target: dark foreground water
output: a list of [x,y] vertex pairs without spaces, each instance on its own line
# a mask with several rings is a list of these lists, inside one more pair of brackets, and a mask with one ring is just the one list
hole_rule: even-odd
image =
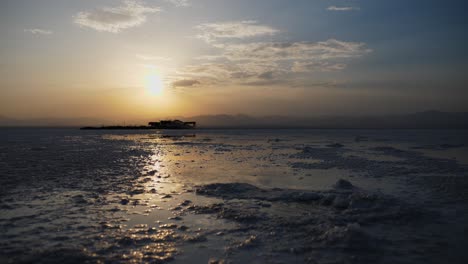
[[468,131],[420,130],[208,130],[151,132],[83,131],[72,129],[24,129],[0,128],[0,263],[209,263],[468,263]]

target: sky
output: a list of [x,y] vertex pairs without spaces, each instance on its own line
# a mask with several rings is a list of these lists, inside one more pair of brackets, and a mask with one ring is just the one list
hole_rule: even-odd
[[408,113],[429,110],[452,111],[468,111],[468,51],[468,41],[466,12],[468,5],[467,1],[413,0],[147,0],[1,0],[0,8],[0,115],[12,118],[73,118],[90,117],[117,120],[136,120],[160,117],[226,114],[313,116],[324,115],[372,115]]

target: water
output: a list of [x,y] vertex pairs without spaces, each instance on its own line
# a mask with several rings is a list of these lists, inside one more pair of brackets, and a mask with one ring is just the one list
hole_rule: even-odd
[[[465,263],[468,259],[464,249],[467,245],[468,159],[468,141],[466,131],[454,130],[197,130],[175,131],[82,131],[74,129],[2,128],[0,134],[0,262],[20,263],[25,262],[62,263],[107,262],[206,263],[210,261],[261,263]],[[334,184],[341,179],[350,182],[354,187]]]

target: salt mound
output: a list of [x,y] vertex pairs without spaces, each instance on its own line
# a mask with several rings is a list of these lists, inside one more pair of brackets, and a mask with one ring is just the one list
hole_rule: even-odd
[[340,179],[332,186],[336,189],[351,189],[355,188],[349,181],[342,179]]

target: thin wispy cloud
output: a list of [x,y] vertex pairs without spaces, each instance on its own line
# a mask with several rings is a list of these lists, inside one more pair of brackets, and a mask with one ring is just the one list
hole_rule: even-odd
[[232,73],[240,71],[240,69],[237,65],[233,65],[228,63],[202,63],[204,64],[193,65],[189,65],[182,68],[178,70],[177,74],[176,74],[170,78],[173,79],[172,84],[173,87],[189,87],[189,85],[180,85],[187,80],[197,81],[196,85],[201,84],[205,86],[228,82],[231,77]]
[[294,72],[328,72],[339,71],[344,70],[347,66],[346,64],[342,63],[336,63],[324,61],[312,62],[305,62],[295,61],[291,69]]
[[329,11],[359,11],[360,9],[359,7],[345,6],[330,6],[326,9]]
[[144,2],[133,0],[125,0],[120,6],[114,7],[105,7],[89,11],[79,12],[74,18],[74,23],[82,27],[85,27],[104,32],[118,33],[126,29],[139,26],[146,22],[148,14],[153,14],[161,11],[160,7],[146,6]]
[[34,28],[36,29],[24,29],[24,33],[25,32],[37,35],[49,35],[53,34],[53,31],[49,30]]
[[191,6],[191,4],[189,0],[165,0],[165,1],[170,3],[178,7],[186,7]]
[[243,21],[238,21],[215,23],[209,23],[198,25],[196,28],[202,32],[196,37],[204,40],[208,42],[213,42],[219,39],[242,39],[246,38],[262,36],[273,35],[279,32],[279,30],[265,25],[260,25],[257,21],[251,20],[247,20]]
[[296,60],[321,60],[358,57],[370,52],[371,50],[366,47],[365,43],[357,42],[347,42],[334,39],[329,39],[329,40],[318,42],[267,42],[225,45],[225,57],[231,60],[268,60],[273,61]]

